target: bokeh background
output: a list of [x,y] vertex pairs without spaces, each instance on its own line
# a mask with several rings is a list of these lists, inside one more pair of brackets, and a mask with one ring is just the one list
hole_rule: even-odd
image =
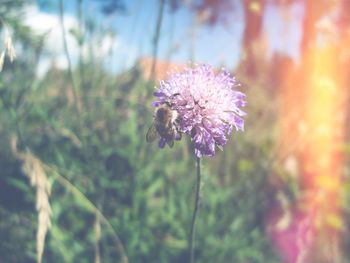
[[195,159],[190,139],[184,138],[171,149],[158,149],[157,145],[145,142],[145,135],[152,122],[152,94],[161,79],[191,63],[209,63],[218,69],[227,68],[241,83],[239,90],[247,94],[245,131],[233,134],[228,144],[212,158],[203,158],[203,182],[195,248],[196,262],[275,263],[327,263],[350,262],[349,215],[349,130],[350,9],[350,0],[129,0],[0,0],[0,46],[2,70],[0,74],[0,263],[61,262],[188,262],[188,237],[195,193]]

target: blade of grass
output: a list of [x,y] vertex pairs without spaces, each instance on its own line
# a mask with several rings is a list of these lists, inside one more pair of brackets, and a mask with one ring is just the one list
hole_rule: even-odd
[[67,179],[58,172],[55,168],[51,166],[47,166],[47,170],[48,169],[55,175],[55,179],[62,185],[71,192],[71,193],[84,202],[84,204],[90,211],[94,213],[100,218],[102,223],[103,223],[107,226],[111,233],[115,243],[116,249],[120,254],[123,263],[128,263],[129,261],[124,247],[116,231],[108,220],[101,212],[96,206],[93,202],[92,202],[76,187]]

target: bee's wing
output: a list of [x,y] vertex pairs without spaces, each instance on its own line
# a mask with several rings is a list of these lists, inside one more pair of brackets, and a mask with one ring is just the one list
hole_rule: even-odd
[[159,135],[153,123],[148,130],[146,136],[146,141],[150,143],[152,142],[159,137]]
[[223,146],[219,145],[217,145],[218,149],[221,149],[219,150],[223,151]]

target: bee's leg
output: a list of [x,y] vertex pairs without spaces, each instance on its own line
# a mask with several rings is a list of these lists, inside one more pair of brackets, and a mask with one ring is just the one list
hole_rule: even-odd
[[158,144],[159,148],[164,148],[166,144],[166,139],[162,137],[161,137]]
[[180,95],[180,93],[175,93],[171,95],[170,98],[174,99],[173,98]]
[[181,140],[182,136],[182,134],[181,133],[177,131],[175,135],[174,139],[178,141]]

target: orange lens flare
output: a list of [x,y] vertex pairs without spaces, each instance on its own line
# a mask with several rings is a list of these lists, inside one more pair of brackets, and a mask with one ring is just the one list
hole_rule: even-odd
[[[346,116],[349,110],[347,100],[349,90],[348,85],[347,67],[342,66],[342,57],[344,50],[348,50],[349,42],[343,39],[336,43],[332,42],[326,43],[314,43],[314,47],[305,52],[298,69],[288,71],[285,78],[285,84],[282,91],[281,143],[282,149],[280,154],[284,157],[291,153],[298,160],[300,169],[299,182],[301,191],[297,199],[297,203],[291,212],[291,226],[298,230],[307,219],[309,231],[314,235],[303,252],[304,262],[339,262],[339,256],[341,249],[340,233],[343,228],[343,214],[345,189],[344,184],[344,174],[345,154],[343,150],[346,132]],[[295,235],[290,243],[297,247],[299,236]],[[294,249],[300,256],[302,250]],[[298,219],[299,212],[304,216]],[[296,262],[291,260],[285,262]],[[286,228],[286,233],[290,230]],[[329,251],[324,253],[319,251]]]
[[[340,228],[341,224],[340,205],[344,190],[343,187],[343,177],[342,173],[344,162],[344,157],[341,149],[344,142],[345,130],[345,115],[346,109],[342,99],[345,97],[345,79],[344,70],[338,68],[338,63],[339,53],[336,48],[316,47],[308,56],[306,60],[309,68],[310,66],[310,74],[305,82],[306,95],[304,107],[304,123],[306,134],[303,142],[304,146],[300,152],[302,172],[301,183],[304,191],[309,191],[307,202],[311,209],[317,209],[316,225],[323,228],[323,230],[330,228]],[[338,221],[333,219],[338,217]]]

